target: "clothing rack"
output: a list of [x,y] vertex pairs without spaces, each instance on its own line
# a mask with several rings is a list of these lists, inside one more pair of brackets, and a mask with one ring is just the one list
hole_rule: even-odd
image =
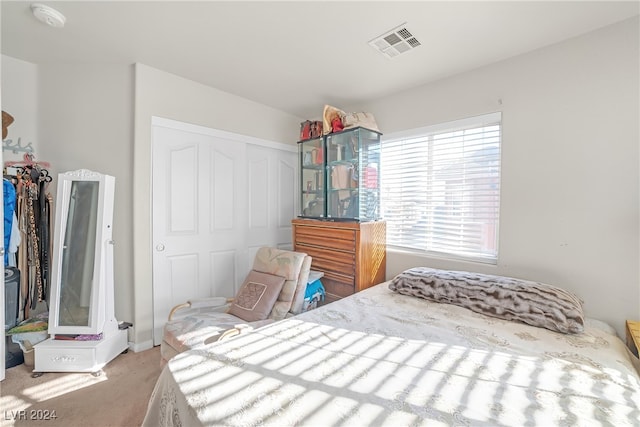
[[[5,245],[8,253],[15,251],[15,263],[5,257],[5,264],[15,265],[20,271],[20,311],[19,320],[23,320],[47,310],[50,276],[50,256],[52,252],[53,198],[47,190],[53,179],[47,168],[51,166],[48,162],[36,161],[32,153],[26,153],[22,161],[11,161],[5,162],[4,174],[5,206]],[[7,243],[7,218],[10,213],[15,223],[10,223],[10,230],[17,227],[17,249],[15,243]],[[11,186],[7,186],[7,182],[12,184],[14,196],[14,210],[7,209],[7,194],[11,197]],[[14,237],[10,235],[9,242]]]

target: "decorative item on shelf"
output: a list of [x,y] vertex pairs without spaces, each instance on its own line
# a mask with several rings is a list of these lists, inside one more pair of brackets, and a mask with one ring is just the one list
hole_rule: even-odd
[[323,216],[323,208],[324,210],[323,203],[324,203],[323,199],[316,199],[308,202],[308,206],[303,209],[303,215],[310,217],[319,217]]
[[15,142],[11,139],[7,139],[3,140],[3,151],[11,151],[16,154],[21,152],[28,153],[33,153],[34,149],[31,142],[25,145],[22,145],[21,138],[18,138]]
[[363,127],[380,133],[377,123],[373,114],[368,112],[352,112],[351,113],[347,113],[342,117],[342,121],[345,130],[346,129],[357,127]]
[[352,128],[361,127],[380,133],[377,123],[373,114],[369,112],[346,112],[330,105],[324,105],[322,121],[314,121],[308,120],[301,122],[300,129],[300,137],[299,141],[304,141],[310,139],[317,138],[327,134],[336,133]]
[[[303,165],[306,166],[308,166],[312,164],[312,155],[313,153],[310,151],[304,153],[303,161]],[[316,160],[314,159],[313,159],[314,162]]]
[[311,137],[313,138],[317,138],[323,135],[323,123],[320,121],[313,121],[311,125]]
[[342,118],[345,114],[345,112],[335,107],[329,105],[325,105],[323,111],[323,127],[325,135],[330,133],[339,131],[343,129],[343,122]]
[[8,133],[8,126],[9,126],[14,122],[14,118],[8,113],[4,111],[2,111],[2,138],[3,140],[7,137]]
[[32,153],[34,150],[30,142],[24,146],[22,145],[21,138],[18,138],[15,142],[11,139],[6,139],[8,135],[8,128],[14,121],[13,116],[5,111],[2,111],[2,131],[3,147],[3,151],[11,151],[16,154],[22,152],[28,153]]
[[337,117],[335,117],[332,121],[332,132],[338,132],[343,130],[344,128],[341,118]]
[[323,132],[323,123],[320,121],[313,121],[308,120],[301,122],[300,129],[300,141],[316,138],[322,136]]
[[307,120],[308,121],[301,122],[300,129],[300,140],[307,140],[311,138],[311,121]]
[[378,188],[378,175],[377,164],[372,164],[366,166],[364,170],[363,183],[365,188],[374,188],[372,189]]
[[363,127],[380,133],[377,123],[373,114],[369,112],[347,112],[329,105],[324,105],[323,116],[324,134],[334,133],[349,129],[350,128]]

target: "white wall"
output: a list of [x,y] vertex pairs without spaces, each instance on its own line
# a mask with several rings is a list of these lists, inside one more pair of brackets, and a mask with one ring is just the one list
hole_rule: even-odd
[[115,309],[117,319],[121,321],[133,321],[133,225],[132,221],[133,143],[133,67],[120,65],[46,65],[38,65],[40,157],[50,162],[54,178],[52,192],[56,191],[58,173],[72,170],[86,169],[115,176],[114,222],[113,226],[114,256]]
[[374,113],[383,132],[390,133],[495,111],[503,111],[503,136],[499,257],[497,266],[457,262],[395,252],[388,253],[387,274],[389,278],[407,268],[423,265],[438,268],[461,269],[514,276],[555,284],[575,292],[584,299],[586,315],[609,321],[623,336],[624,320],[640,318],[639,149],[640,144],[639,25],[636,18],[559,44],[365,105],[351,105],[349,111],[370,111]]
[[[3,108],[15,117],[15,122],[10,126],[8,137],[22,136],[23,143],[32,142],[36,160],[45,161],[51,164],[49,171],[54,178],[49,190],[55,198],[58,173],[82,168],[112,175],[116,178],[114,217],[114,252],[116,316],[119,320],[133,320],[133,240],[132,205],[133,75],[133,66],[37,65],[2,55],[2,80]],[[19,160],[23,155],[4,151],[4,160]]]
[[152,340],[152,309],[151,305],[152,289],[151,219],[151,117],[156,116],[277,142],[296,144],[301,119],[265,106],[141,64],[137,64],[135,82],[135,105],[134,224],[135,265],[134,269],[135,301],[134,337],[139,350],[151,345]]
[[[2,81],[3,109],[14,115],[15,121],[9,128],[8,139],[21,135],[23,145],[32,141],[35,159],[50,163],[49,173],[54,178],[48,190],[54,196],[54,211],[58,173],[82,168],[113,175],[116,179],[113,238],[115,242],[114,252],[116,315],[119,320],[133,320],[133,298],[132,271],[133,243],[132,202],[133,74],[133,66],[37,65],[2,55]],[[3,151],[4,160],[22,160],[23,153],[15,154],[10,151]]]
[[[12,140],[12,144],[19,144],[26,147],[31,142],[36,160],[40,159],[38,147],[38,96],[37,65],[7,56],[2,55],[1,59],[2,63],[2,110],[12,115],[14,121],[8,128],[7,140]],[[19,161],[23,159],[24,152],[15,153],[11,151],[3,151],[3,161]]]

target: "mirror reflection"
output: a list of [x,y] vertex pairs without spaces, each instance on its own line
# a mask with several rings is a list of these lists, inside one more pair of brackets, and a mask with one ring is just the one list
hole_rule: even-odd
[[61,276],[59,306],[59,326],[90,326],[90,314],[92,286],[94,271],[97,214],[99,187],[99,181],[73,181],[71,185],[68,214],[65,231],[61,265]]

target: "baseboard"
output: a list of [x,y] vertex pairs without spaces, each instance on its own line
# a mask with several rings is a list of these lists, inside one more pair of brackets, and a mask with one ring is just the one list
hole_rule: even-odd
[[139,352],[147,350],[153,348],[153,342],[152,340],[148,340],[141,343],[129,342],[129,349],[134,352]]

